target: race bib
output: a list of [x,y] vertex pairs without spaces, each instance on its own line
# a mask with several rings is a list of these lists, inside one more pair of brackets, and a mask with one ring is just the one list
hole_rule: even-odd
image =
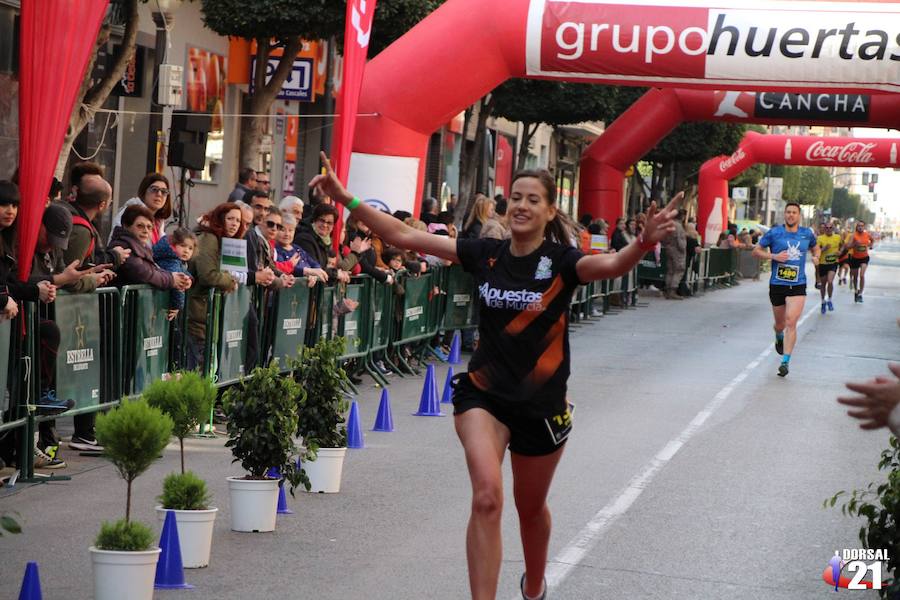
[[866,253],[868,249],[868,246],[864,245],[859,245],[855,247],[855,251],[858,253]]
[[824,263],[827,264],[831,264],[836,263],[838,259],[836,255],[826,255],[824,258]]
[[788,282],[795,282],[799,281],[799,274],[800,272],[799,267],[785,264],[778,264],[776,271],[776,279]]
[[572,429],[575,405],[567,401],[568,407],[564,413],[544,419],[545,423],[552,438],[555,444],[558,445],[565,441]]

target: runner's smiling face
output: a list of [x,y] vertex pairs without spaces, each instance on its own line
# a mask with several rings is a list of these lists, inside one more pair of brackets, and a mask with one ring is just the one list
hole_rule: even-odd
[[540,180],[534,177],[521,177],[512,184],[511,192],[508,203],[507,215],[512,236],[516,238],[527,238],[538,233],[542,236],[546,226],[556,217],[557,206],[550,204],[546,191]]

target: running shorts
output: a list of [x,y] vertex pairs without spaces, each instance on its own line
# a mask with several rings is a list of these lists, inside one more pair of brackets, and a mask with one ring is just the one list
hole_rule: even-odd
[[838,268],[838,263],[833,263],[829,264],[818,264],[817,271],[819,278],[825,278],[828,272],[836,272]]
[[850,268],[856,270],[854,269],[859,269],[862,264],[868,264],[870,259],[869,255],[863,258],[855,258],[851,256],[848,263]]
[[509,405],[496,397],[481,390],[471,383],[467,373],[463,373],[453,378],[453,394],[454,416],[475,408],[480,408],[486,411],[509,429],[510,433],[509,451],[525,456],[542,456],[554,453],[564,445],[572,428],[572,404],[565,413],[547,418],[532,417],[524,415],[522,409]]
[[806,284],[794,285],[778,285],[770,284],[769,296],[772,306],[784,306],[786,303],[786,298],[792,296],[806,296]]

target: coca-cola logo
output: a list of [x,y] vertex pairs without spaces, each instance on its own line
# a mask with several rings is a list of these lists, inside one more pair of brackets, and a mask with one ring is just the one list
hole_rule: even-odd
[[719,167],[721,172],[725,172],[747,156],[742,148],[738,148],[731,156],[720,162]]
[[862,164],[874,162],[875,158],[871,151],[876,147],[876,143],[850,142],[842,145],[834,144],[829,144],[820,140],[810,145],[806,152],[806,157],[809,162],[861,163]]

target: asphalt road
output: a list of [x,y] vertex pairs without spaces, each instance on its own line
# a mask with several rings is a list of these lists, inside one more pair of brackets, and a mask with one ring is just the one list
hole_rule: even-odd
[[[819,315],[817,297],[811,296],[788,378],[777,377],[766,282],[748,282],[683,302],[663,301],[652,291],[641,298],[647,305],[575,327],[571,337],[573,360],[570,395],[577,404],[574,430],[551,492],[554,527],[549,570],[550,597],[577,600],[641,598],[728,599],[811,599],[832,597],[820,576],[834,550],[857,547],[860,521],[821,507],[825,497],[878,479],[877,462],[889,434],[861,431],[835,400],[844,382],[885,373],[888,359],[900,360],[900,244],[883,245],[874,253],[864,304],[855,304],[845,287],[837,291],[834,313]],[[210,567],[185,574],[196,589],[189,592],[157,592],[156,598],[420,600],[468,598],[464,537],[470,493],[462,453],[449,418],[414,417],[423,380],[404,378],[390,386],[395,432],[371,433],[380,392],[370,385],[359,394],[366,449],[349,451],[340,495],[299,495],[289,501],[294,515],[280,516],[275,534],[240,534],[229,531],[226,475],[239,474],[221,440],[189,440],[187,464],[209,482],[220,510]],[[107,462],[66,453],[72,481],[0,491],[0,509],[20,512],[26,532],[0,538],[0,598],[15,598],[27,560],[39,560],[45,598],[91,598],[89,547],[101,521],[123,515],[125,486]],[[518,580],[523,568],[507,468],[507,504],[504,515],[504,558],[498,599],[518,599]],[[134,511],[139,519],[155,524],[154,501],[165,473],[177,469],[177,447],[172,444],[160,461],[135,482]],[[874,592],[841,592],[857,598],[874,598]],[[441,384],[446,367],[437,368]]]

